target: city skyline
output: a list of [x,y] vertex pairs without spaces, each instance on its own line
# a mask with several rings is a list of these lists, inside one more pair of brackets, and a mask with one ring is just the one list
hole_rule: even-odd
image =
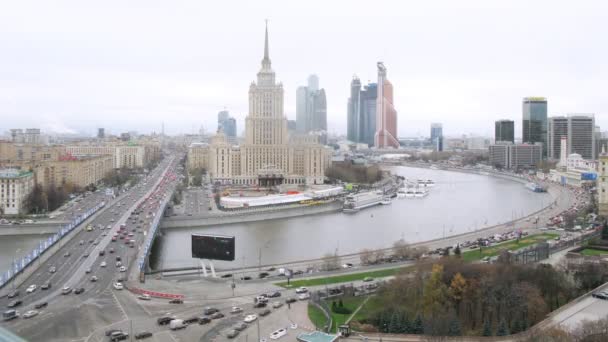
[[[457,6],[447,2],[442,5],[405,5],[385,3],[386,11],[370,17],[368,11],[353,5],[345,16],[343,5],[329,4],[321,17],[310,9],[290,10],[279,3],[257,6],[241,3],[248,16],[232,18],[241,24],[228,28],[220,25],[229,9],[222,4],[203,12],[203,5],[192,3],[188,11],[162,7],[145,9],[138,17],[142,19],[135,28],[129,18],[143,11],[139,5],[121,8],[117,16],[115,7],[102,5],[96,8],[73,6],[63,3],[48,7],[38,3],[34,12],[25,4],[14,4],[0,12],[3,45],[0,63],[1,82],[0,113],[5,120],[0,128],[3,132],[13,127],[37,127],[44,131],[65,132],[76,131],[93,136],[101,125],[109,132],[137,130],[142,132],[159,131],[164,120],[167,134],[198,132],[201,125],[209,132],[214,131],[216,114],[225,107],[236,118],[241,136],[247,105],[243,84],[253,66],[259,42],[258,24],[268,17],[275,36],[274,53],[280,62],[275,67],[281,75],[285,90],[285,113],[288,119],[295,119],[296,89],[309,74],[318,74],[327,92],[328,133],[346,134],[347,99],[353,74],[358,75],[364,84],[375,79],[375,62],[383,61],[390,66],[396,107],[399,113],[398,136],[426,135],[430,122],[443,122],[446,137],[469,132],[492,137],[494,121],[505,118],[514,120],[516,137],[521,137],[521,99],[530,96],[548,97],[550,116],[582,112],[596,113],[596,125],[608,127],[604,114],[608,108],[608,102],[600,91],[606,87],[606,71],[601,66],[607,52],[596,44],[607,31],[594,17],[605,4],[598,2],[588,9],[584,4],[575,8],[552,2],[529,4],[523,1],[491,7],[477,0]],[[533,21],[535,12],[542,12],[546,19],[541,25]],[[351,35],[337,27],[336,21],[356,30]],[[157,26],[169,13],[175,17],[170,24]],[[299,28],[314,18],[315,23],[302,33]],[[355,44],[365,42],[367,49],[357,49]],[[509,27],[516,20],[522,27]],[[512,51],[529,51],[523,55]],[[77,24],[80,30],[69,30]],[[105,23],[112,18],[112,27]]]

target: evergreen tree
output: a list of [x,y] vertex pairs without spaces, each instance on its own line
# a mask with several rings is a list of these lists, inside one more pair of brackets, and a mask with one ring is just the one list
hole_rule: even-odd
[[339,300],[339,305],[338,303],[339,307],[344,307],[341,297]]
[[461,324],[459,320],[457,318],[453,318],[455,319],[451,320],[450,324],[448,328],[448,336],[461,336],[462,334]]
[[491,324],[489,319],[486,319],[484,322],[483,330],[482,335],[483,336],[492,336]]
[[388,332],[391,333],[400,333],[401,328],[400,325],[400,319],[398,311],[394,311],[391,316],[391,318],[388,327]]
[[509,333],[507,325],[504,319],[500,321],[498,329],[496,333],[497,336],[505,336],[509,335]]
[[401,316],[401,329],[400,333],[410,333],[411,331],[411,324],[406,313],[404,311]]
[[512,329],[512,333],[514,334],[518,333],[522,331],[522,323],[520,319],[518,318],[516,318],[513,323]]
[[424,328],[422,318],[420,314],[419,313],[416,317],[411,329],[411,333],[416,334],[423,334],[424,332]]
[[332,305],[331,310],[335,312],[336,310],[336,302],[334,301],[332,301]]
[[454,255],[458,257],[462,256],[461,255],[461,251],[460,246],[458,243],[456,247],[454,250]]

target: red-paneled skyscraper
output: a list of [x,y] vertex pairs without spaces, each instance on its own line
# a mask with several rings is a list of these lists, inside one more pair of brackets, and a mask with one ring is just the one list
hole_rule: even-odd
[[388,147],[399,148],[399,142],[397,138],[397,113],[393,105],[393,87],[386,77],[386,68],[382,62],[377,62],[378,74],[377,102],[376,111],[376,121],[375,146],[377,148],[386,148]]

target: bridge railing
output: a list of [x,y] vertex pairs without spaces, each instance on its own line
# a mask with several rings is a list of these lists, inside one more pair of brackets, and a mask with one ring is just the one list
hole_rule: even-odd
[[58,242],[66,235],[72,231],[91,216],[97,212],[97,211],[105,206],[105,200],[84,213],[79,215],[69,223],[65,225],[56,233],[46,239],[40,241],[37,247],[36,247],[24,256],[13,261],[11,268],[5,271],[0,274],[0,288],[2,288],[23,271],[50,248]]

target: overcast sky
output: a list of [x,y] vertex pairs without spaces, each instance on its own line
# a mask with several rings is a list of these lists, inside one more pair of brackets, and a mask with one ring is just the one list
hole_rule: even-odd
[[298,85],[304,85],[309,74],[316,73],[327,94],[329,132],[346,133],[346,103],[351,79],[355,73],[363,82],[376,81],[376,61],[384,61],[394,89],[400,136],[429,135],[430,122],[442,122],[447,136],[468,133],[493,135],[493,120],[507,118],[516,120],[516,135],[521,135],[521,97],[546,96],[549,100],[549,114],[595,113],[598,125],[608,131],[608,1],[593,1],[339,1],[96,1],[4,1],[0,6],[0,131],[15,127],[39,127],[46,131],[94,133],[99,126],[113,133],[130,130],[142,132],[159,131],[164,120],[166,133],[193,133],[203,125],[208,132],[216,129],[217,112],[225,107],[236,117],[240,135],[248,106],[248,87],[259,69],[263,51],[264,19],[269,18],[270,54],[274,69],[285,88],[285,115],[295,120],[295,92]]

